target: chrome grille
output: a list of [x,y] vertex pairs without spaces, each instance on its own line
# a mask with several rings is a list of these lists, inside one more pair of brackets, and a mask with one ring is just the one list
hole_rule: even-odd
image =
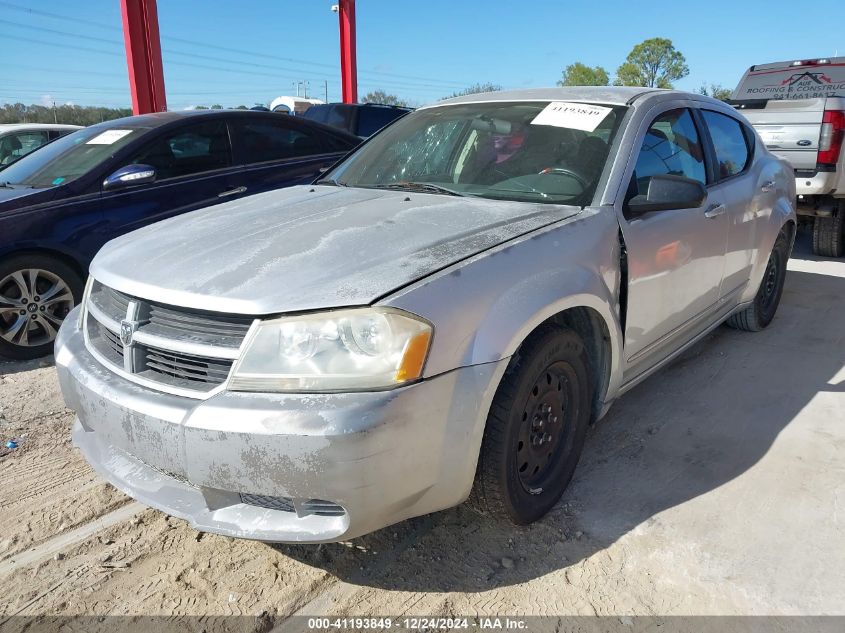
[[[127,295],[93,281],[86,306],[86,329],[88,345],[105,361],[137,378],[139,382],[150,382],[163,390],[196,397],[201,397],[225,382],[242,343],[253,321],[252,317],[220,314],[212,312],[175,307]],[[121,323],[127,324],[134,330],[128,346],[121,340]]]
[[[233,362],[229,360],[210,359],[184,354],[180,354],[154,348],[148,346],[145,351],[144,364],[149,372],[163,374],[180,380],[191,381],[213,385],[221,384],[227,378]],[[142,370],[141,375],[145,374]]]
[[102,324],[98,324],[98,331],[103,340],[116,357],[123,359],[123,346],[118,335],[111,331]]

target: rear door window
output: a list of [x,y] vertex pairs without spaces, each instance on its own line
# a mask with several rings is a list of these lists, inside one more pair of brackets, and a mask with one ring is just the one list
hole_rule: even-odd
[[156,170],[158,180],[184,176],[229,167],[233,164],[226,123],[221,118],[172,130],[158,137],[131,158],[130,163],[152,165]]
[[318,154],[328,151],[323,142],[312,130],[297,129],[287,123],[291,120],[286,119],[279,121],[253,120],[235,120],[232,125],[235,142],[238,148],[238,164],[250,164],[282,160]]
[[702,110],[703,117],[711,136],[715,152],[716,160],[715,166],[717,178],[721,180],[740,173],[744,170],[750,161],[751,157],[746,137],[741,123],[731,117],[709,110]]

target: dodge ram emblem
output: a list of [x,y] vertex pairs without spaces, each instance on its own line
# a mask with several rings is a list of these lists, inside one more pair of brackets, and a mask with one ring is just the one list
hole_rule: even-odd
[[133,321],[123,320],[120,325],[120,339],[124,346],[128,346],[132,344],[133,335],[136,327],[137,323]]

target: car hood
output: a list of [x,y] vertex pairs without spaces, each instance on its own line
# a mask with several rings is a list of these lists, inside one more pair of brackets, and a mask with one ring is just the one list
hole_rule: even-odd
[[405,285],[502,242],[578,213],[579,207],[497,201],[476,198],[330,186],[301,186],[259,194],[186,214],[144,228],[109,242],[91,263],[91,273],[98,281],[129,294],[169,304],[208,310],[257,315],[368,304]]

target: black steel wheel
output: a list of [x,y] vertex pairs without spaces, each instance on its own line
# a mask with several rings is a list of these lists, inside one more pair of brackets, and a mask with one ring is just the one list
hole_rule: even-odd
[[730,327],[747,331],[760,331],[769,325],[774,318],[783,292],[786,276],[790,247],[789,238],[783,229],[779,235],[770,254],[765,271],[755,298],[751,305],[739,312],[730,316],[726,322]]
[[571,479],[580,456],[590,419],[592,390],[583,340],[575,332],[552,326],[545,326],[524,343],[512,361],[496,393],[488,419],[478,464],[471,503],[483,511],[522,524],[533,522],[549,511],[560,498]]

